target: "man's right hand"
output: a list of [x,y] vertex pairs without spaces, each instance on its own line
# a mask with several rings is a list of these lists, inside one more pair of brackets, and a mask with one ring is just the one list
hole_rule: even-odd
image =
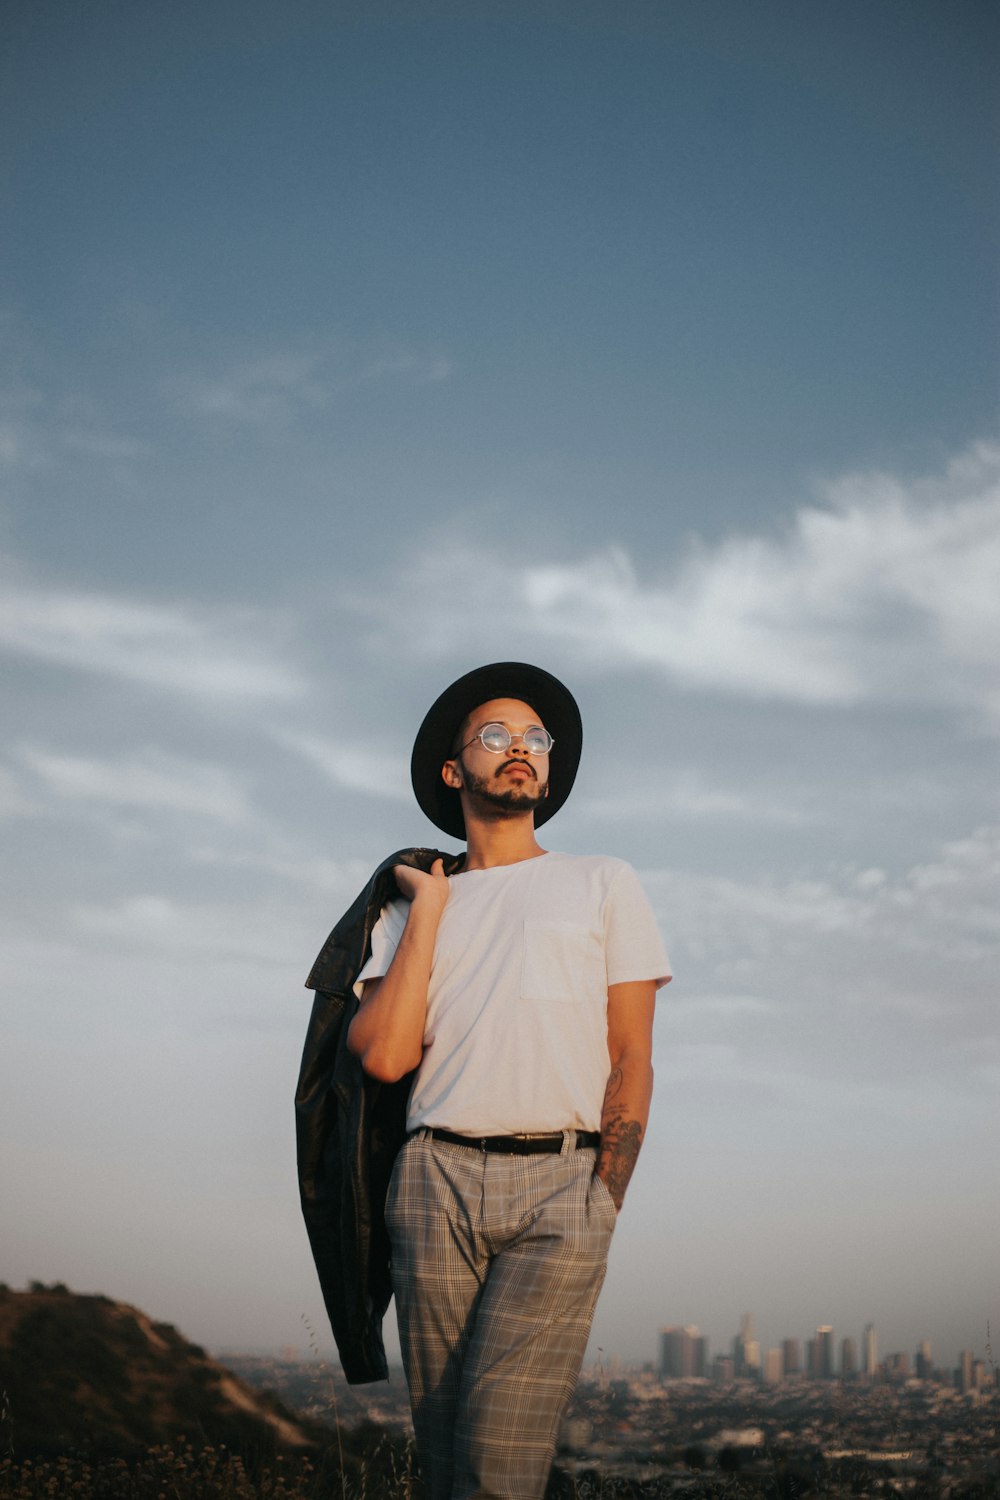
[[439,857],[432,865],[429,873],[407,865],[394,865],[393,873],[402,895],[412,903],[419,897],[421,904],[434,902],[441,911],[449,898],[449,883],[443,869],[443,862]]

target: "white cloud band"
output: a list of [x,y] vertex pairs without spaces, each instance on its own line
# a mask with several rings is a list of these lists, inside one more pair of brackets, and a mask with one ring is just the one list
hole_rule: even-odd
[[292,698],[304,691],[298,672],[282,664],[269,640],[269,625],[255,611],[218,609],[181,604],[154,604],[102,593],[74,592],[8,581],[0,595],[0,650],[80,670],[128,679],[145,685],[223,701]]
[[906,485],[881,475],[851,476],[826,487],[823,504],[801,508],[783,536],[732,536],[713,548],[694,545],[677,565],[659,567],[652,538],[642,575],[624,549],[612,547],[570,563],[526,567],[474,549],[447,550],[423,557],[416,590],[408,569],[407,599],[449,600],[448,618],[428,610],[415,637],[429,649],[448,649],[455,611],[463,614],[463,641],[485,651],[496,647],[496,619],[476,606],[486,593],[504,599],[504,650],[538,651],[539,640],[561,644],[597,668],[652,667],[696,689],[809,704],[847,706],[866,701],[951,704],[1000,724],[1000,447],[981,443],[957,460],[942,478]]

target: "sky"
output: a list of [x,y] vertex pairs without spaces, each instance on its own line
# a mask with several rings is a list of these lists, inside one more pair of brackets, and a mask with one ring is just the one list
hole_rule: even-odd
[[654,1112],[615,1242],[588,1358],[655,1359],[658,1326],[695,1323],[721,1349],[750,1310],[763,1348],[832,1323],[838,1340],[874,1322],[883,1353],[929,1339],[943,1365],[1000,1329],[998,1131],[1000,584],[996,155],[1000,13],[978,0],[682,0],[342,3],[177,0],[80,6],[39,0],[5,7],[0,32],[3,251],[0,287],[0,759],[2,1203],[0,1274],[12,1286],[51,1280],[133,1302],[214,1351],[301,1348],[326,1324],[296,1199],[292,1099],[311,999],[303,981],[330,927],[392,848],[448,842],[419,813],[407,782],[411,742],[428,704],[462,671],[497,658],[536,661],[568,682],[582,707],[585,751],[573,798],[545,830],[545,847],[625,857],[642,875],[676,970],[657,1007]]

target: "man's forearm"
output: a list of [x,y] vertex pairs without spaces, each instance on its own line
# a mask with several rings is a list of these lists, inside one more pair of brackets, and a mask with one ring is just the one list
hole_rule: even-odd
[[359,1057],[366,1073],[391,1083],[413,1069],[420,1061],[427,1002],[427,994],[436,933],[441,911],[440,906],[417,899],[412,903],[398,947],[385,977],[369,985],[348,1032],[348,1047]]
[[619,1211],[636,1164],[648,1118],[652,1091],[653,1075],[648,1053],[643,1051],[639,1053],[624,1053],[614,1064],[607,1084],[602,1113],[600,1146],[596,1168],[597,1174],[603,1179]]

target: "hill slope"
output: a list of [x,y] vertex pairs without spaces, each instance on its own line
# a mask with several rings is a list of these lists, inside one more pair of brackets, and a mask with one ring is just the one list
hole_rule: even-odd
[[182,1337],[172,1325],[155,1322],[135,1308],[103,1296],[74,1294],[63,1287],[35,1287],[23,1293],[0,1287],[0,1389],[7,1394],[3,1449],[13,1446],[16,1454],[54,1453],[73,1448],[124,1455],[185,1435],[192,1440],[262,1453],[321,1447],[330,1441],[329,1431],[296,1417],[272,1397],[248,1385]]

